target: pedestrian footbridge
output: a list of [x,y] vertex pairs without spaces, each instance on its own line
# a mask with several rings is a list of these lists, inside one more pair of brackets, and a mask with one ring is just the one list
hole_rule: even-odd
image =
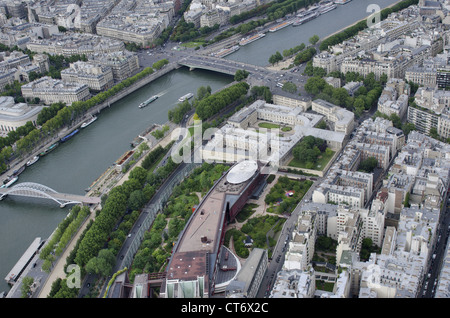
[[49,199],[57,202],[62,208],[69,204],[83,204],[92,205],[99,204],[101,200],[99,197],[91,197],[79,195],[60,193],[46,186],[37,183],[29,182],[23,182],[25,183],[20,183],[9,188],[0,188],[0,200],[3,200],[6,196],[10,195],[14,195],[18,196],[38,198]]

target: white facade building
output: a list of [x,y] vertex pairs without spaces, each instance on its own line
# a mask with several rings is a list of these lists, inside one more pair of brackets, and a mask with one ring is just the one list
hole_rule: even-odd
[[29,120],[34,125],[36,125],[36,120],[38,115],[43,108],[43,106],[29,106],[25,103],[15,103],[13,97],[9,96],[2,96],[0,99],[0,133],[4,135],[11,131],[15,131],[19,127],[24,126]]
[[79,101],[84,101],[90,98],[89,87],[85,84],[68,83],[61,80],[57,80],[46,76],[26,84],[21,87],[23,97],[26,99],[30,99],[39,98],[41,103],[42,102],[48,105],[57,102],[62,102],[69,106],[74,102]]
[[111,67],[99,64],[95,64],[91,62],[78,61],[70,64],[70,67],[61,71],[61,79],[67,82],[73,83],[84,84],[88,85],[89,88],[93,90],[98,91],[106,90],[112,87],[114,83],[112,68]]
[[327,120],[334,124],[334,131],[338,132],[342,132],[349,135],[354,128],[354,113],[353,113],[333,104],[320,99],[312,100],[312,110],[317,112],[325,116]]

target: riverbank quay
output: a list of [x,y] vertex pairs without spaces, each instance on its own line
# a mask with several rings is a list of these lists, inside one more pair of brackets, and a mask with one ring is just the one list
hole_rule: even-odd
[[[95,216],[96,214],[94,209],[91,209],[91,212],[88,217],[74,235],[70,242],[62,254],[57,260],[49,274],[47,274],[46,280],[42,282],[38,294],[37,292],[35,298],[47,298],[51,290],[52,283],[59,278],[63,279],[66,278],[67,274],[64,269],[65,268],[66,260],[76,245],[80,237],[90,223],[90,222],[95,220]],[[96,209],[100,207],[97,206]],[[49,239],[52,237],[50,235]]]
[[[267,65],[266,68],[270,70],[278,71],[282,70],[287,69],[292,65],[293,65],[296,54],[293,54],[295,55],[283,59],[283,60],[279,62],[274,65]],[[345,30],[354,26],[363,21],[367,20],[374,12],[371,13],[367,12],[368,14],[367,16],[353,23],[343,27],[321,39],[316,43],[315,47],[318,48],[323,41]],[[383,8],[380,8],[381,12],[382,10],[390,8],[402,2],[404,0],[399,0]],[[313,36],[313,34],[310,35]]]
[[[40,298],[46,298],[50,292],[53,282],[59,278],[64,279],[69,274],[64,271],[67,258],[72,251],[81,235],[91,220],[95,221],[95,211],[91,210],[91,213],[89,217],[83,224],[77,232],[68,246],[61,256],[55,263],[47,277],[41,284],[39,292],[35,297]],[[104,190],[102,194],[106,194],[113,188],[120,185],[124,182],[128,180],[130,171],[135,167],[140,166],[145,157],[145,155],[160,146],[165,147],[171,143],[171,134],[167,133],[164,137],[160,139],[156,142],[151,140],[147,141],[142,141],[149,145],[150,149],[143,154],[137,162],[124,173],[115,173],[115,169],[110,170],[109,168],[101,175],[105,183],[103,186]],[[88,192],[87,195],[93,195],[99,190],[94,188]],[[101,209],[101,206],[96,206],[95,209]],[[175,128],[173,124],[171,130]]]
[[[22,281],[24,277],[29,277],[33,278],[33,282],[31,290],[32,293],[30,298],[46,298],[50,291],[52,283],[59,278],[64,279],[66,275],[65,271],[64,271],[66,260],[81,235],[87,226],[95,217],[94,208],[91,208],[91,212],[81,225],[69,242],[65,250],[55,261],[49,274],[41,268],[44,262],[40,257],[39,259],[39,254],[36,255],[22,274],[21,276],[8,293],[6,298],[22,298],[22,293],[21,289],[22,285]],[[48,243],[56,230],[54,231],[47,241]]]
[[224,48],[233,46],[234,45],[238,45],[239,41],[241,40],[243,36],[239,33],[232,36],[217,43],[212,44],[207,46],[206,47],[199,50],[198,53],[201,54],[206,55],[210,55],[219,51]]
[[0,177],[0,182],[3,183],[13,172],[25,166],[28,161],[35,156],[54,143],[59,141],[62,137],[71,133],[77,129],[79,129],[83,122],[84,122],[93,116],[100,114],[103,109],[110,107],[116,102],[155,80],[180,67],[177,62],[171,62],[160,69],[138,80],[130,86],[123,89],[113,96],[110,97],[103,102],[90,108],[84,115],[78,118],[75,118],[71,124],[59,130],[58,132],[46,139],[38,142],[37,146],[27,155],[15,159],[9,164],[9,168]]
[[[133,150],[138,149],[143,144],[147,144],[148,148],[136,161],[136,162],[125,171],[118,171],[115,169],[105,171],[101,176],[102,180],[100,181],[98,186],[102,188],[93,187],[89,192],[88,195],[94,192],[97,197],[99,191],[106,195],[112,188],[119,186],[128,180],[130,172],[135,168],[142,165],[142,162],[145,158],[147,154],[159,147],[166,148],[167,152],[163,159],[161,161],[163,165],[165,158],[171,155],[171,149],[167,148],[176,140],[180,141],[181,136],[177,134],[173,135],[172,132],[177,128],[185,128],[192,124],[193,112],[188,113],[179,125],[167,121],[164,125],[157,125],[156,128],[163,126],[168,126],[169,128],[162,138],[157,139],[153,136],[147,139],[143,139],[141,143],[135,146]],[[64,278],[66,274],[63,270],[64,266],[56,264],[54,268],[55,273],[52,273],[48,280],[46,282],[46,286],[42,289],[47,291],[47,295],[52,283],[59,278]],[[183,178],[183,174],[175,177],[175,179]],[[47,297],[42,292],[40,297]],[[133,230],[133,237],[137,236],[136,235]],[[225,88],[220,88],[216,93]],[[159,165],[155,162],[156,169]],[[164,193],[168,191],[163,191],[163,197],[165,197]],[[135,221],[137,223],[142,224],[142,222]],[[183,137],[187,137],[184,133]],[[65,252],[69,253],[72,251],[67,251]],[[172,189],[173,185],[169,187]],[[170,179],[174,179],[171,176]]]
[[[179,126],[171,122],[168,122],[163,125],[158,125],[148,134],[146,139],[125,153],[122,157],[128,154],[140,153],[138,152],[142,144],[146,144],[148,150],[141,153],[139,158],[135,159],[133,164],[130,165],[126,171],[122,171],[116,164],[114,164],[107,168],[104,173],[99,176],[86,191],[88,196],[93,196],[100,197],[106,194],[114,187],[121,185],[124,181],[128,180],[128,175],[135,167],[140,166],[146,155],[160,146],[164,149],[171,141],[171,133]],[[158,139],[151,135],[151,132],[158,130],[161,126],[166,126],[169,128],[165,133],[165,137]]]

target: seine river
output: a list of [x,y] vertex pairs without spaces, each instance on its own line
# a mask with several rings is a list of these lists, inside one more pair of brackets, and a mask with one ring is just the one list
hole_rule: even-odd
[[[171,72],[149,84],[103,110],[98,116],[98,120],[67,142],[63,144],[23,172],[18,182],[37,182],[64,193],[85,194],[84,190],[125,152],[130,149],[130,142],[141,132],[154,123],[163,124],[168,120],[166,112],[176,106],[179,97],[190,92],[195,94],[200,86],[210,86],[214,91],[232,82],[234,78],[221,74],[198,70],[192,71],[183,68]],[[70,207],[62,209],[53,201],[9,197],[0,203],[0,292],[10,290],[4,278],[36,237],[47,239],[68,212]],[[281,52],[302,43],[307,44],[310,37],[315,34],[322,38],[369,15],[366,11],[369,4],[377,4],[382,8],[398,1],[391,0],[371,1],[367,0],[355,0],[301,26],[295,27],[290,26],[273,33],[268,32],[264,38],[243,47],[226,58],[261,66],[267,65],[269,57],[277,51]],[[138,109],[138,104],[154,94],[163,95],[144,109]]]
[[396,0],[354,0],[344,5],[338,5],[337,8],[302,25],[295,27],[291,25],[275,32],[267,32],[265,37],[242,47],[237,51],[224,58],[228,59],[260,66],[265,66],[269,65],[269,57],[277,51],[281,53],[286,49],[292,48],[302,43],[308,46],[310,37],[317,34],[321,39],[342,29],[372,14],[372,10],[367,12],[368,5],[376,4],[382,9],[399,1]]
[[[190,92],[196,94],[198,87],[209,85],[213,91],[217,90],[233,81],[233,77],[200,70],[190,72],[186,67],[173,71],[136,91],[105,109],[97,116],[98,120],[78,133],[75,137],[64,143],[28,168],[21,174],[17,183],[26,182],[34,182],[42,184],[62,193],[85,194],[85,190],[94,181],[125,152],[131,149],[130,144],[132,140],[153,123],[162,124],[168,121],[167,111],[178,104],[178,98]],[[0,256],[0,292],[10,290],[4,278],[36,237],[47,239],[57,226],[70,210],[71,206],[61,209],[55,201],[39,199],[28,199],[11,196],[0,202]],[[140,103],[155,94],[163,95],[143,109],[137,108]]]

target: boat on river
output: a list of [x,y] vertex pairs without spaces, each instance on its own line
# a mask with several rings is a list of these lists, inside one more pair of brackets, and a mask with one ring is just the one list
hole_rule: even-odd
[[240,40],[239,45],[243,46],[255,41],[265,36],[265,34],[264,33],[260,33],[258,34],[241,39],[241,42]]
[[30,166],[38,161],[40,157],[37,155],[35,156],[31,159],[28,161],[27,160],[26,166]]
[[91,119],[85,122],[81,125],[81,128],[84,128],[88,126],[93,123],[93,122],[97,120],[97,117],[95,116],[94,115]]
[[43,156],[54,150],[59,144],[58,142],[56,143],[55,143],[50,146],[38,155],[42,157]]
[[286,21],[273,27],[269,29],[269,32],[275,32],[288,26],[292,24],[295,21],[292,19],[287,21]]
[[349,3],[351,0],[335,0],[334,3],[342,5]]
[[319,12],[318,11],[314,11],[306,14],[304,16],[300,17],[295,21],[294,21],[292,25],[295,26],[297,26],[303,24],[312,20],[318,17],[319,16]]
[[19,176],[25,169],[25,165],[22,166],[18,169],[13,172],[13,176]]
[[14,184],[18,179],[18,176],[10,176],[9,178],[5,180],[3,185],[0,188],[7,188]]
[[183,96],[178,99],[179,102],[184,102],[184,101],[189,99],[193,97],[194,96],[193,93],[189,93]]
[[157,99],[158,99],[158,95],[155,95],[151,97],[150,98],[143,102],[139,105],[139,108],[142,108],[146,106]]
[[74,130],[74,131],[69,134],[65,136],[60,139],[61,142],[64,142],[70,139],[76,134],[80,131],[77,129]]
[[337,4],[334,3],[330,1],[331,2],[327,2],[320,5],[319,12],[320,15],[324,14],[328,12],[337,8]]
[[235,52],[240,49],[240,46],[236,45],[229,48],[225,48],[221,50],[216,53],[215,53],[211,55],[217,57],[222,58]]

